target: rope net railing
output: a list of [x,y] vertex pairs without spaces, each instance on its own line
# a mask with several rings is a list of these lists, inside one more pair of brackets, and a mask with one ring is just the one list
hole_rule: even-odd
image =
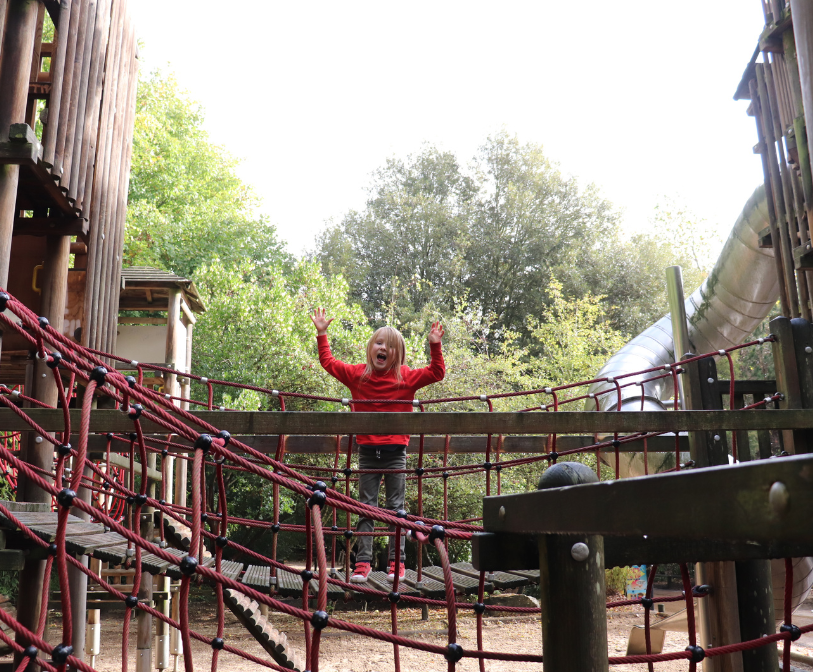
[[[416,467],[389,472],[406,474],[418,489],[418,513],[394,512],[360,503],[352,495],[352,485],[360,474],[372,472],[352,467],[352,435],[343,455],[341,437],[336,437],[332,467],[285,463],[287,437],[280,435],[274,455],[263,453],[176,404],[189,403],[214,411],[214,385],[255,391],[276,400],[284,411],[286,399],[298,398],[334,403],[355,411],[370,403],[401,403],[390,400],[361,400],[301,394],[207,378],[161,366],[140,363],[82,347],[61,334],[4,291],[0,296],[0,324],[24,337],[52,373],[64,419],[64,430],[55,436],[44,430],[21,406],[24,401],[38,407],[49,407],[18,390],[0,386],[0,405],[14,412],[36,436],[35,442],[52,444],[55,455],[53,470],[38,469],[20,459],[21,432],[2,434],[0,469],[9,488],[16,489],[19,477],[50,495],[57,515],[56,539],[50,544],[0,503],[0,513],[34,545],[47,550],[44,587],[55,570],[59,582],[62,615],[60,644],[44,642],[49,590],[43,590],[41,616],[33,631],[0,609],[0,619],[17,635],[17,642],[1,632],[0,637],[21,659],[16,672],[35,662],[48,670],[63,670],[69,665],[86,672],[94,669],[73,655],[69,565],[84,573],[91,582],[125,605],[122,633],[122,670],[128,669],[127,637],[134,610],[140,610],[180,631],[186,672],[194,670],[191,639],[211,645],[213,671],[222,650],[271,669],[287,669],[224,642],[224,590],[235,591],[272,610],[302,621],[307,670],[319,670],[321,633],[328,627],[392,644],[396,672],[400,669],[399,646],[443,656],[451,671],[464,658],[476,659],[482,671],[487,660],[542,662],[542,656],[483,650],[483,617],[490,611],[538,614],[540,609],[485,604],[486,572],[479,572],[476,602],[458,601],[448,549],[450,541],[468,542],[482,528],[476,519],[449,521],[448,479],[484,474],[486,495],[501,492],[503,470],[540,463],[554,464],[564,456],[595,455],[598,479],[602,479],[600,452],[614,452],[617,479],[620,448],[628,442],[642,442],[646,454],[648,439],[666,432],[638,432],[595,441],[586,446],[558,451],[556,433],[544,437],[544,453],[503,460],[503,436],[485,435],[484,462],[450,463],[450,438],[446,436],[440,465],[427,465],[423,434],[419,438]],[[686,564],[681,564],[682,595],[653,597],[655,566],[650,568],[645,598],[607,602],[607,609],[637,604],[645,608],[646,655],[609,657],[610,664],[656,663],[684,659],[692,671],[705,656],[720,656],[784,641],[785,669],[789,669],[790,644],[812,628],[791,623],[792,563],[786,560],[783,624],[775,635],[703,650],[696,642],[694,600],[707,594],[706,586],[692,586]],[[352,515],[370,518],[381,526],[366,534],[393,536],[396,568],[402,560],[400,542],[404,534],[421,547],[432,548],[439,559],[445,593],[443,600],[403,593],[397,569],[388,592],[350,581],[350,552],[344,553],[344,575],[336,569],[337,543],[360,534],[351,528]],[[673,364],[617,376],[517,392],[414,400],[411,406],[423,413],[429,405],[481,401],[491,413],[497,400],[518,397],[543,397],[544,401],[519,412],[556,412],[572,404],[616,394],[619,411],[624,388],[640,386],[643,406],[645,383],[670,378],[675,390],[674,409],[679,409],[677,381],[687,363],[713,355],[727,359],[731,373],[730,408],[734,409],[733,351],[770,342],[769,337]],[[68,520],[72,510],[99,522],[125,539],[134,576],[129,594],[123,592],[67,552]],[[282,572],[298,574],[302,582],[301,608],[281,599],[273,585],[268,595],[221,573],[225,551],[270,568],[272,579]],[[273,486],[273,521],[262,521],[229,515],[226,476],[231,471],[259,477]],[[139,600],[144,555],[157,557],[181,575],[177,620]],[[650,610],[654,602],[685,601],[689,624],[688,645],[685,651],[652,654]],[[328,586],[369,599],[386,600],[390,605],[391,631],[377,630],[328,615]],[[432,606],[446,611],[447,641],[443,646],[398,635],[399,606]],[[100,460],[89,455],[91,401],[96,397],[110,397],[133,423],[130,434],[107,433],[105,456]],[[190,627],[189,596],[192,585],[211,584],[217,595],[217,636],[206,637]],[[207,400],[197,401],[161,393],[142,385],[145,370],[175,375],[205,385]],[[167,479],[167,457],[186,461],[190,469],[191,506],[173,503]],[[304,535],[306,548],[304,570],[277,560],[277,537],[284,532]],[[270,557],[229,538],[230,525],[268,530],[275,536]],[[280,524],[280,489],[307,502],[304,524]],[[180,556],[167,550],[163,518],[188,527],[189,551]],[[463,648],[457,641],[457,615],[468,610],[476,616],[477,648]],[[424,516],[423,485],[434,481],[442,484],[442,518]],[[159,515],[159,538],[146,539],[139,533],[138,522],[147,507]],[[149,455],[161,458],[160,496],[150,492]],[[81,423],[76,433],[68,412],[71,397],[81,404]],[[745,410],[762,408],[782,398],[777,393],[745,406]],[[166,439],[144,434],[143,419],[162,429]],[[111,360],[133,367],[134,377],[106,367]],[[610,385],[601,392],[573,393],[598,382]],[[679,436],[675,432],[675,470],[681,470]],[[114,452],[130,460],[126,469],[111,462]],[[417,583],[423,581],[422,553],[417,552]],[[736,432],[732,432],[732,453],[737,461]],[[69,441],[74,433],[79,434],[75,448]]]

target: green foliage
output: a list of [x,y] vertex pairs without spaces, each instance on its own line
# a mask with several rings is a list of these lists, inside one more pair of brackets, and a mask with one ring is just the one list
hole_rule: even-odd
[[269,269],[290,259],[272,226],[254,213],[257,202],[255,195],[236,175],[237,160],[224,149],[213,144],[203,127],[203,109],[188,97],[171,74],[156,71],[139,82],[133,142],[133,152],[123,265],[148,265],[172,271],[190,278],[198,268],[217,258],[228,266],[249,260],[256,269]]
[[605,588],[608,595],[620,593],[624,594],[626,590],[626,583],[630,573],[630,567],[614,567],[609,569],[605,569]]

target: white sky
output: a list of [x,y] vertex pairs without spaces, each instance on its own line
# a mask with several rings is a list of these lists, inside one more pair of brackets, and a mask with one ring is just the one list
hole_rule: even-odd
[[239,174],[263,197],[263,209],[295,253],[311,248],[325,221],[364,205],[370,173],[391,156],[418,152],[425,140],[455,152],[464,165],[487,136],[504,128],[522,141],[543,144],[546,154],[583,183],[596,182],[605,197],[625,210],[628,226],[643,229],[661,195],[677,198],[702,218],[718,223],[725,236],[752,190],[762,181],[761,160],[751,152],[756,140],[754,120],[745,114],[746,103],[731,100],[764,23],[759,0],[718,0],[701,4],[682,2],[622,3],[594,0],[578,2],[438,0],[331,2],[137,0],[131,4],[144,47],[141,67],[169,66],[185,89],[206,108],[206,127],[214,141],[244,160]]

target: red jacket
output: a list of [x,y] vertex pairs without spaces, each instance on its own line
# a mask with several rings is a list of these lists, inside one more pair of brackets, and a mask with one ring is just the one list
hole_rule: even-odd
[[[430,343],[431,362],[427,368],[411,369],[406,366],[401,366],[402,381],[398,383],[392,370],[383,375],[374,370],[368,378],[361,380],[366,368],[365,364],[350,365],[336,359],[331,352],[327,336],[318,335],[317,340],[320,362],[327,372],[349,388],[353,399],[404,399],[409,404],[359,404],[353,410],[360,412],[409,412],[413,410],[412,401],[417,390],[430,384],[442,380],[445,374],[445,367],[440,343]],[[382,445],[393,444],[408,445],[409,435],[357,435],[356,440],[359,445]]]

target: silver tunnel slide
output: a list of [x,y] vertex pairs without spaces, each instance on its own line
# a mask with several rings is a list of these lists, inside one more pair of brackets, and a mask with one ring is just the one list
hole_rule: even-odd
[[[700,354],[730,347],[743,343],[769,313],[780,296],[773,250],[759,248],[758,235],[769,223],[764,186],[759,186],[747,201],[732,230],[713,269],[706,280],[685,302],[690,342],[694,353]],[[635,337],[606,362],[596,377],[616,376],[673,363],[685,353],[674,353],[671,318],[667,315]],[[622,389],[621,410],[640,411],[643,399],[643,410],[665,410],[674,393],[672,378],[666,377],[659,380],[643,383],[643,388],[633,385]],[[794,608],[804,600],[813,582],[813,558],[796,558],[794,562]],[[622,453],[622,476],[643,476],[643,455],[639,453]],[[772,569],[777,614],[781,613],[784,567],[783,560],[774,560]],[[649,471],[653,473],[673,465],[673,454],[650,454]],[[606,394],[599,397],[600,409],[604,411],[616,410],[618,403],[617,394]],[[611,382],[595,383],[589,391],[595,393],[615,387]],[[623,379],[627,382],[646,379],[650,374]],[[595,410],[595,403],[591,400],[586,410]]]

